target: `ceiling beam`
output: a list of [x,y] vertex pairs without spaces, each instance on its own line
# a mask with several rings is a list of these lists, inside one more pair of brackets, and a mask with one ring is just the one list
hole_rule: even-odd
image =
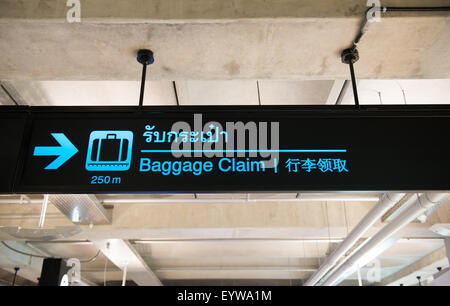
[[348,86],[346,86],[347,82],[344,80],[335,80],[333,84],[325,104],[328,105],[336,105],[340,104],[340,100],[341,100]]
[[308,267],[306,268],[298,267],[300,268],[260,268],[252,267],[218,268],[214,267],[210,268],[201,268],[194,267],[190,268],[161,268],[157,270],[158,274],[164,280],[177,280],[212,279],[210,280],[219,279],[303,279],[309,276],[316,270]]
[[13,98],[2,83],[0,81],[0,105],[17,105]]
[[[404,282],[407,278],[411,278],[412,275],[415,280],[416,275],[420,275],[420,270],[429,269],[434,265],[436,265],[443,260],[446,259],[446,251],[444,246],[427,255],[389,276],[381,280],[382,281],[376,285],[386,286],[393,285],[398,285]],[[435,268],[434,271],[438,271]]]
[[9,82],[4,81],[0,82],[0,105],[27,105],[25,104],[23,99],[14,87],[10,82]]
[[[145,42],[155,53],[156,64],[152,67],[148,77],[155,80],[218,79],[292,79],[325,80],[348,77],[348,71],[339,58],[340,51],[351,43],[367,8],[366,1],[342,0],[336,6],[332,0],[325,1],[307,0],[300,1],[284,0],[272,1],[270,5],[263,5],[257,0],[238,0],[226,2],[222,0],[197,1],[193,0],[116,0],[112,6],[108,0],[81,1],[81,22],[74,24],[66,20],[70,9],[66,0],[43,1],[35,0],[24,1],[2,0],[0,6],[0,32],[5,43],[0,46],[0,79],[9,80],[139,80],[135,53]],[[424,12],[409,12],[406,18],[391,13],[370,30],[371,37],[366,36],[359,46],[361,58],[356,68],[359,78],[449,78],[450,56],[446,50],[448,22],[446,13]],[[433,6],[448,5],[448,0],[433,0]],[[428,0],[414,0],[415,5],[428,5]]]
[[162,284],[158,278],[134,248],[128,241],[119,239],[108,239],[104,240],[94,240],[93,242],[102,252],[107,258],[123,271],[126,267],[126,274],[137,284],[141,286],[162,286]]
[[[43,259],[27,256],[13,251],[9,249],[4,245],[0,243],[0,267],[5,270],[11,273],[14,273],[14,267],[19,267],[20,269],[18,275],[32,282],[36,283],[39,276],[40,277]],[[25,242],[7,241],[9,246],[24,252],[29,253],[33,253],[35,252],[24,243]]]
[[446,255],[449,261],[450,261],[450,237],[449,237],[445,239]]

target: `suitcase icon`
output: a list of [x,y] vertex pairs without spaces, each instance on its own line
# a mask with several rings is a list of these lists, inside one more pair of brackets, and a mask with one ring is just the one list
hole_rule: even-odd
[[132,151],[133,133],[130,131],[93,131],[90,135],[85,168],[89,171],[125,171],[130,168]]

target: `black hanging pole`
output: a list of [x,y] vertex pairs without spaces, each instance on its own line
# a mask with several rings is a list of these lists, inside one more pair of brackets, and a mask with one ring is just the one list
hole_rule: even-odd
[[349,63],[351,77],[353,93],[355,102],[355,104],[358,108],[359,106],[359,99],[357,90],[356,77],[355,79],[354,67],[352,62]]
[[144,64],[143,66],[142,73],[141,83],[140,94],[139,103],[139,107],[142,107],[143,105],[144,92],[145,88],[146,75],[146,71],[147,65]]
[[12,284],[12,286],[14,286],[16,281],[17,274],[20,269],[20,267],[16,267],[14,268],[15,272]]
[[354,100],[356,107],[359,108],[359,99],[357,89],[356,79],[353,64],[357,61],[359,60],[359,55],[357,49],[353,48],[342,50],[341,57],[342,62],[349,65],[351,78],[353,92]]
[[151,50],[143,49],[142,49],[138,51],[137,57],[137,61],[143,65],[140,93],[139,103],[139,107],[143,106],[144,93],[145,89],[146,73],[147,65],[151,65],[154,61],[153,53]]

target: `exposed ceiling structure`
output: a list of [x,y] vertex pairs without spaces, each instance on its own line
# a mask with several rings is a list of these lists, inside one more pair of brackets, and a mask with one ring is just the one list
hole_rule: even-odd
[[[350,87],[345,85],[345,80],[327,81],[323,80],[309,81],[269,81],[247,80],[216,80],[202,81],[150,81],[146,83],[146,94],[144,98],[144,105],[229,105],[318,105],[353,104],[353,95]],[[59,106],[79,106],[138,105],[140,83],[136,81],[2,81],[3,89],[0,96],[2,104],[14,105]],[[450,79],[412,80],[359,80],[359,88],[360,104],[448,104],[450,96]]]
[[[90,259],[101,249],[100,253],[93,262],[82,263],[81,274],[86,284],[106,285],[119,284],[123,276],[120,258],[108,257],[108,251],[100,246],[101,241],[124,241],[131,252],[135,252],[143,266],[164,285],[252,285],[302,285],[318,268],[323,261],[377,202],[380,194],[252,194],[218,195],[206,194],[162,195],[96,195],[97,200],[112,214],[112,223],[104,225],[82,225],[82,231],[74,236],[49,241],[35,236],[23,237],[18,234],[29,228],[38,229],[43,197],[38,195],[0,197],[0,239],[24,252],[52,257]],[[450,224],[450,213],[447,203],[425,220],[413,222],[378,250],[376,260],[362,267],[363,284],[374,285],[370,278],[375,263],[380,269],[380,285],[417,285],[417,274],[426,279],[436,273],[438,268],[448,267],[448,259],[444,249],[444,237],[429,229],[435,224]],[[44,236],[44,229],[60,231],[75,224],[50,202],[45,218],[45,228],[37,232]],[[20,263],[15,253],[0,245],[1,252],[8,254],[0,260],[3,269],[11,271],[14,266]],[[379,221],[357,244],[362,243],[387,223]],[[348,285],[358,285],[358,276],[354,272],[341,283]],[[33,271],[29,272],[28,279],[36,280],[40,273],[38,262]],[[130,284],[142,282],[128,270],[127,278]],[[156,285],[150,279],[139,284]],[[22,256],[25,263],[29,258]],[[411,269],[415,264],[420,266]]]
[[[361,1],[345,0],[339,6],[311,1],[278,1],[276,6],[259,5],[258,1],[232,1],[232,5],[217,0],[192,8],[187,1],[126,1],[117,1],[114,6],[104,1],[83,1],[83,23],[65,23],[66,1],[5,1],[0,2],[0,105],[67,106],[113,106],[138,104],[140,67],[135,58],[136,49],[149,46],[155,53],[156,63],[149,67],[144,105],[322,105],[353,104],[353,96],[348,80],[348,68],[340,62],[339,52],[351,42],[366,8]],[[127,285],[303,285],[379,200],[381,193],[244,194],[99,194],[83,199],[102,221],[78,222],[71,214],[72,204],[78,204],[80,199],[62,205],[57,195],[52,196],[46,211],[42,214],[43,194],[0,195],[0,239],[8,244],[0,244],[0,285],[9,283],[15,266],[20,266],[20,284],[36,284],[43,258],[24,255],[19,252],[47,257],[80,258],[82,285],[121,285],[126,265]],[[372,26],[359,47],[361,58],[356,65],[360,104],[450,104],[450,19],[448,14],[432,13],[423,14],[395,14]],[[426,281],[439,270],[449,266],[448,252],[445,248],[445,231],[433,232],[432,227],[438,225],[450,232],[450,203],[446,203],[424,216],[420,216],[380,246],[371,261],[361,267],[361,280],[363,285],[417,285],[416,275]],[[363,235],[349,253],[354,252],[402,211],[400,204],[392,208]],[[358,285],[358,273],[354,272],[341,281],[340,285]],[[380,267],[379,279],[372,281],[373,267]],[[436,1],[435,5],[446,5],[449,1]],[[389,1],[392,6],[403,1]],[[47,238],[65,234],[57,239]],[[425,1],[412,1],[418,5]]]

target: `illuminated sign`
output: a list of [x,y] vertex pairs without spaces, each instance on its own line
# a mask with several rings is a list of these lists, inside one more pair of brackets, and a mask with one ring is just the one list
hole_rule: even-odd
[[357,110],[351,107],[332,107],[148,107],[139,110],[121,107],[107,108],[76,108],[58,107],[4,108],[0,115],[4,119],[0,127],[18,135],[13,139],[5,135],[0,137],[5,143],[2,163],[9,176],[1,181],[1,192],[119,193],[124,192],[220,192],[273,191],[277,192],[316,191],[366,191],[449,190],[450,157],[450,143],[444,135],[450,130],[450,108],[442,105],[439,110],[422,106],[406,107],[367,106]]
[[130,131],[93,131],[90,135],[87,155],[86,160],[86,170],[91,171],[125,171],[129,169],[131,164],[133,133]]

